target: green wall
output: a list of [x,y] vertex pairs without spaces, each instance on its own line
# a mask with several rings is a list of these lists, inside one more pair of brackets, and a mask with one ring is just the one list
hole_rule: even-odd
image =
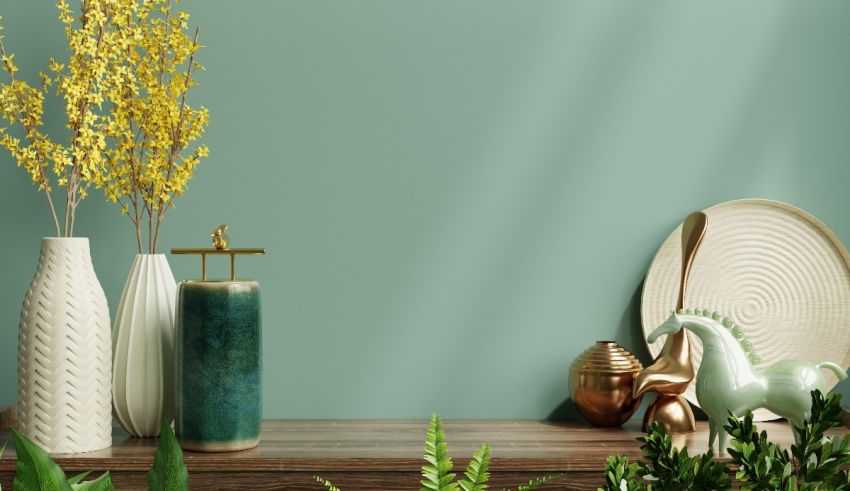
[[[850,243],[850,63],[850,3],[843,1],[573,1],[185,0],[181,4],[201,26],[203,75],[191,101],[209,106],[212,120],[206,139],[212,153],[164,226],[161,247],[206,245],[213,226],[230,223],[234,245],[267,247],[268,256],[241,260],[242,275],[258,279],[264,287],[265,416],[303,418],[425,417],[434,410],[453,418],[542,418],[551,414],[570,415],[566,374],[573,358],[597,339],[616,338],[648,360],[639,335],[638,303],[642,278],[658,245],[689,211],[734,198],[763,197],[787,201],[817,215]],[[18,311],[37,259],[40,237],[52,233],[45,198],[35,192],[5,151],[0,154],[0,219],[3,280],[0,289],[0,404],[14,401]],[[130,223],[96,194],[78,210],[79,234],[91,237],[95,266],[114,310],[134,253]],[[50,1],[2,0],[7,45],[26,76],[33,78],[51,55],[62,56],[62,32]],[[196,259],[171,257],[177,279],[197,275]]]

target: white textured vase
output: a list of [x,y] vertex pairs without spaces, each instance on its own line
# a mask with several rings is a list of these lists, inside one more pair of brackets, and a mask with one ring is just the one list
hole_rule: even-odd
[[161,254],[138,254],[134,261],[117,310],[113,334],[114,365],[113,394],[115,414],[121,425],[133,436],[150,437],[159,435],[161,418],[165,417],[169,422],[173,419],[175,410],[174,377],[174,322],[176,290],[176,283],[165,255]]
[[110,447],[112,442],[111,389],[111,350],[109,312],[106,297],[93,269],[88,238],[43,238],[37,270],[24,299],[21,313],[18,354],[18,427],[23,434],[50,453],[75,453],[92,451]]

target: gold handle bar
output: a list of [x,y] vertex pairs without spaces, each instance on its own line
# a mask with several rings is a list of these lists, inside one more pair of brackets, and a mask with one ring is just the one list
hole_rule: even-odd
[[230,255],[230,281],[236,281],[235,268],[235,255],[261,255],[265,254],[265,248],[238,248],[228,249],[206,248],[171,248],[171,254],[180,255],[189,255],[194,254],[201,255],[202,281],[206,281],[206,255]]

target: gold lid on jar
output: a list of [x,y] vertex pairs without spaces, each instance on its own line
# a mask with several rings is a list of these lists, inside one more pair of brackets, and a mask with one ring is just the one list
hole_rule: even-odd
[[207,281],[206,255],[230,255],[230,282],[236,281],[235,257],[238,255],[261,255],[265,254],[265,248],[229,248],[230,239],[226,231],[228,227],[225,223],[214,229],[211,233],[213,248],[171,248],[171,254],[180,255],[192,254],[201,256],[201,281]]
[[638,359],[627,350],[623,348],[615,341],[597,341],[595,344],[580,354],[573,363],[576,368],[585,371],[618,372],[626,372],[639,371],[642,369],[642,365]]

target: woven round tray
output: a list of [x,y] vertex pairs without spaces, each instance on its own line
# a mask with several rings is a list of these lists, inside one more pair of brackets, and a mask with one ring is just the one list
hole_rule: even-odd
[[[840,364],[846,371],[850,365],[850,255],[836,236],[821,222],[804,211],[780,202],[758,199],[747,199],[720,203],[704,210],[708,218],[704,240],[695,258],[686,291],[685,308],[709,309],[731,318],[752,342],[761,359],[757,367],[762,370],[781,359],[796,358],[815,362],[830,361]],[[668,317],[675,306],[681,269],[681,224],[666,239],[655,256],[647,274],[643,290],[641,312],[644,338]],[[698,369],[702,354],[701,341],[691,334],[693,360]],[[762,421],[778,418],[771,412],[761,409],[755,412],[755,420]],[[664,337],[647,347],[654,358],[659,354],[664,342]],[[684,395],[693,404],[699,406],[693,381]],[[824,370],[829,389],[835,386],[838,378]]]

